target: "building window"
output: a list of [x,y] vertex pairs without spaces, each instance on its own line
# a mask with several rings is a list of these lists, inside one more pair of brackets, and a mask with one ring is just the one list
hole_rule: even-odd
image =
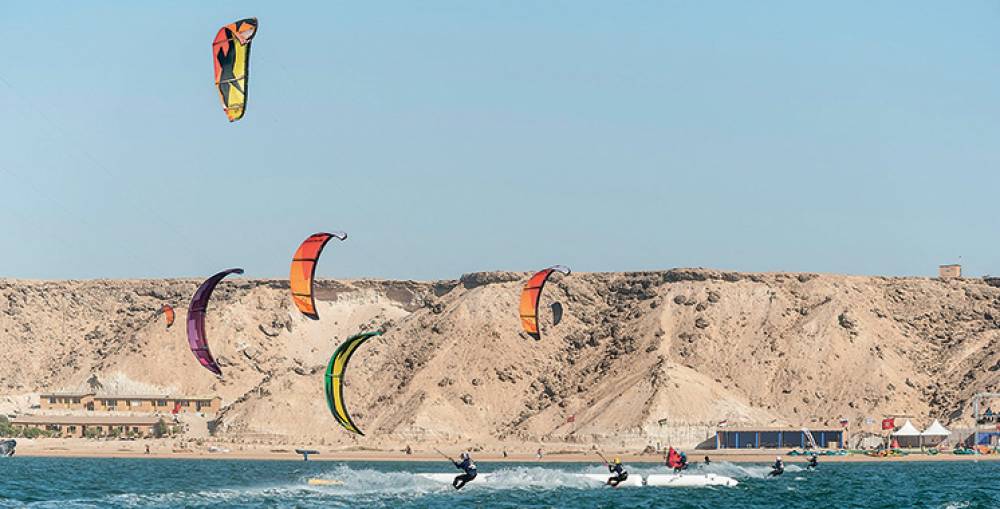
[[167,405],[167,401],[165,400],[157,400],[156,402],[156,406],[162,407],[166,407]]
[[53,397],[50,397],[49,399],[48,397],[50,405],[51,404],[55,404],[57,402],[57,398]]
[[189,407],[190,405],[190,401],[186,400],[183,400],[179,402],[182,407]]
[[131,402],[131,406],[134,407],[141,407],[143,402],[140,400],[132,400]]
[[81,398],[73,398],[73,401],[71,401],[75,404],[79,404],[81,400],[79,399]]

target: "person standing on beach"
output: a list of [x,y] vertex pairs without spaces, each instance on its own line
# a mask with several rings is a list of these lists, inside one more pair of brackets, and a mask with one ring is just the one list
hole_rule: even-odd
[[477,468],[472,460],[469,452],[462,452],[460,456],[462,462],[453,462],[456,467],[464,471],[464,473],[457,476],[453,481],[453,487],[457,490],[461,489],[469,482],[475,479],[477,475]]
[[543,452],[542,448],[538,448],[536,454],[536,459],[540,461],[543,457]]

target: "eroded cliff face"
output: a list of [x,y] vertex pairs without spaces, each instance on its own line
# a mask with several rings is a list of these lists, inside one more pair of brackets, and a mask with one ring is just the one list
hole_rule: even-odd
[[[725,418],[732,423],[815,425],[893,414],[941,417],[950,422],[967,418],[973,393],[998,389],[1000,291],[977,280],[941,280],[801,274],[746,274],[684,268],[665,272],[578,274],[550,279],[542,300],[543,337],[537,342],[519,333],[517,298],[527,274],[503,272],[467,274],[457,281],[430,282],[376,281],[321,282],[317,291],[321,321],[306,320],[291,305],[286,281],[228,279],[217,288],[210,306],[206,334],[226,376],[220,380],[198,365],[188,349],[184,324],[188,300],[199,282],[192,280],[94,281],[0,281],[0,391],[9,395],[113,383],[113,390],[221,395],[225,401],[218,433],[228,438],[374,447],[461,440],[481,445],[538,441],[636,446],[660,439],[690,446],[706,438],[706,430]],[[323,392],[324,365],[339,342],[355,332],[382,327],[387,333],[366,343],[351,360],[346,397],[365,438],[343,433],[328,413]],[[168,330],[157,311],[166,302],[177,308],[177,323]],[[553,327],[549,305],[558,301],[565,311],[561,323]]]

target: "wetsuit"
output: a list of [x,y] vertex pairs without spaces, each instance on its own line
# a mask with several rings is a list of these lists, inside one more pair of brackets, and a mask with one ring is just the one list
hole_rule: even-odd
[[620,483],[625,481],[628,477],[628,473],[624,470],[622,465],[619,463],[615,464],[608,464],[609,472],[613,474],[608,480],[607,484],[613,487],[617,487]]
[[770,477],[775,477],[784,474],[784,466],[782,460],[777,460],[772,467],[772,471],[767,475]]
[[453,487],[457,490],[465,486],[465,484],[475,479],[477,475],[477,470],[476,465],[472,462],[471,458],[466,458],[461,463],[453,462],[456,467],[464,471],[464,473],[457,476],[453,481]]
[[814,469],[818,467],[818,459],[816,455],[810,457],[808,465],[809,470],[810,469]]

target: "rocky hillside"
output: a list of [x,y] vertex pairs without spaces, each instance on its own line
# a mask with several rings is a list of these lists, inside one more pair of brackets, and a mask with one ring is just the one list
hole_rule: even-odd
[[[516,305],[526,273],[471,273],[456,281],[431,282],[377,281],[321,282],[318,294],[321,321],[305,320],[290,304],[287,281],[231,279],[218,286],[210,307],[206,334],[226,376],[219,379],[197,364],[186,343],[184,310],[198,280],[84,281],[0,281],[0,393],[9,396],[105,384],[109,390],[222,395],[224,408],[217,433],[232,440],[379,447],[462,441],[484,447],[538,442],[639,447],[662,440],[690,446],[708,438],[716,422],[807,425],[834,424],[842,415],[858,425],[864,418],[895,414],[941,417],[945,422],[968,421],[970,396],[979,391],[998,390],[1000,291],[979,281],[799,274],[744,274],[695,269],[658,272],[555,275],[543,294],[543,339],[537,342],[520,334]],[[352,333],[377,328],[387,332],[360,347],[348,370],[347,400],[366,436],[357,438],[342,431],[328,413],[323,393],[323,369],[334,347]],[[177,323],[168,330],[156,311],[166,302],[178,308]],[[565,311],[562,321],[553,327],[549,305],[558,301]]]

